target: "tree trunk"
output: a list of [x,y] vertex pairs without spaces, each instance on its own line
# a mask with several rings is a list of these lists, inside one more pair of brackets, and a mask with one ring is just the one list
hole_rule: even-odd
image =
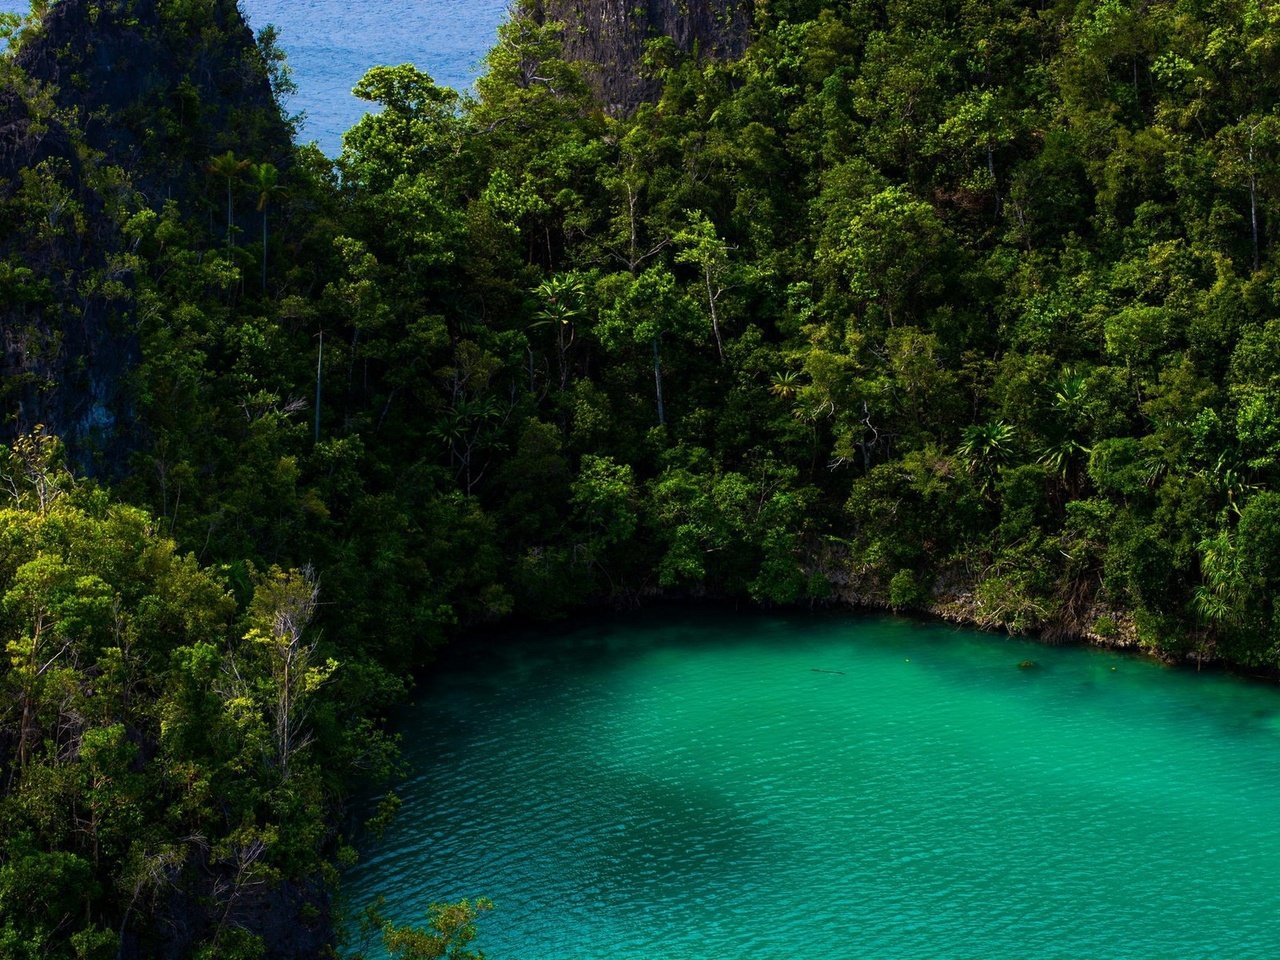
[[660,426],[665,426],[665,414],[660,356],[659,337],[655,336],[653,340],[653,365],[655,381],[658,421]]
[[568,350],[574,341],[573,332],[570,328],[570,338],[566,341],[566,324],[562,322],[558,324],[557,335],[558,366],[559,374],[559,387],[562,392],[566,389],[569,372]]
[[268,232],[267,208],[263,207],[263,243],[261,277],[261,283],[263,295],[265,296],[267,283],[267,254]]
[[315,406],[314,419],[314,443],[319,444],[320,434],[321,401],[322,395],[322,366],[323,344],[323,331],[321,330],[319,336],[319,342],[316,373]]
[[[19,770],[25,770],[29,760],[30,744],[35,734],[32,705],[34,694],[30,691],[24,691],[22,695],[23,702],[19,728],[19,741],[17,749],[17,761],[14,771],[14,778]],[[15,779],[11,778],[11,787]]]
[[709,264],[704,269],[704,276],[711,320],[719,357],[723,361],[724,357],[722,341],[718,323],[718,316],[716,308],[716,297],[713,295]]
[[1256,125],[1249,128],[1249,141],[1248,156],[1250,176],[1251,233],[1253,257],[1252,261],[1253,271],[1257,272],[1260,267],[1259,236],[1256,191],[1256,174],[1254,166],[1254,140]]
[[991,176],[995,198],[995,212],[997,220],[1000,214],[1002,200],[995,171],[993,149],[992,145],[988,142],[987,147],[987,162],[989,174]]
[[1257,272],[1260,268],[1260,256],[1258,219],[1256,193],[1256,177],[1251,173],[1250,182],[1251,224],[1253,257],[1252,261],[1253,271]]

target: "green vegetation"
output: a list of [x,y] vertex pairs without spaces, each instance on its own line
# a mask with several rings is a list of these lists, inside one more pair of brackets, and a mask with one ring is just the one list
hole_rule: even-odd
[[[281,117],[202,102],[194,71],[149,115],[145,177],[162,165],[187,192],[166,202],[134,189],[144,173],[89,146],[91,124],[5,58],[0,79],[38,127],[65,131],[72,149],[17,170],[0,188],[5,331],[31,358],[58,354],[68,316],[124,326],[138,350],[125,384],[136,425],[127,443],[102,446],[102,431],[63,438],[106,465],[111,488],[68,474],[54,438],[35,432],[11,448],[0,485],[0,589],[6,654],[0,670],[0,956],[95,957],[145,951],[183,916],[192,952],[252,957],[266,942],[251,920],[274,889],[311,904],[332,858],[349,850],[335,815],[356,783],[389,774],[392,750],[374,722],[450,631],[511,615],[549,618],[589,599],[631,600],[660,590],[785,604],[839,600],[942,612],[988,626],[1136,642],[1156,652],[1280,666],[1280,286],[1274,233],[1280,212],[1280,13],[1260,2],[772,2],[758,5],[755,43],[738,63],[680,62],[665,69],[663,97],[625,120],[604,116],[550,26],[518,16],[503,29],[475,98],[461,98],[410,66],[373,68],[355,92],[382,109],[350,130],[336,165],[306,146],[276,157],[268,131]],[[461,955],[474,913],[437,914],[437,935],[388,931],[403,956]],[[159,30],[217,46],[213,0],[159,3]],[[288,81],[270,33],[243,61],[278,90]],[[31,369],[4,384],[6,410],[59,389]]]
[[476,937],[478,920],[481,914],[493,909],[493,902],[483,898],[474,901],[464,900],[456,904],[433,904],[428,908],[426,929],[397,925],[381,916],[382,897],[379,902],[366,909],[360,925],[366,936],[377,933],[388,955],[397,960],[484,960],[483,954],[471,951],[467,947]]

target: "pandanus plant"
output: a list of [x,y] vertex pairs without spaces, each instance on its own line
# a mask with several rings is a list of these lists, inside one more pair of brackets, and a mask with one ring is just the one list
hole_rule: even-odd
[[586,289],[584,279],[575,272],[552,275],[540,283],[534,292],[541,303],[530,328],[549,326],[555,330],[560,383],[560,390],[566,389],[568,377],[568,352],[575,340],[575,323],[586,316]]
[[773,372],[770,383],[769,392],[774,396],[784,399],[794,399],[799,391],[801,384],[799,372],[787,370]]
[[980,477],[980,488],[984,494],[988,492],[1000,467],[1007,463],[1013,455],[1017,434],[1013,426],[1003,421],[995,421],[982,424],[975,424],[965,428],[957,451],[971,473]]

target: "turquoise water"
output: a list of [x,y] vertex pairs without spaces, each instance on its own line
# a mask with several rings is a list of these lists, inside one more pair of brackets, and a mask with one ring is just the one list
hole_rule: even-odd
[[1193,958],[1280,957],[1280,696],[1274,688],[1092,650],[1060,648],[895,619],[682,613],[633,618],[544,633],[454,656],[420,689],[420,702],[399,720],[410,770],[400,819],[346,878],[346,892],[357,909],[380,892],[399,921],[419,918],[429,902],[487,895],[495,901],[477,944],[491,960],[733,960],[739,958]]
[[[497,28],[506,15],[507,0],[413,0],[397,3],[352,2],[348,0],[241,0],[241,8],[255,31],[270,23],[277,27],[299,90],[287,108],[306,113],[299,141],[315,140],[324,151],[334,157],[341,149],[341,135],[363,115],[369,105],[351,96],[351,89],[370,66],[411,62],[432,75],[436,82],[462,90],[468,88],[480,72],[483,58],[495,42]],[[30,7],[28,0],[0,0],[0,12],[26,13]]]

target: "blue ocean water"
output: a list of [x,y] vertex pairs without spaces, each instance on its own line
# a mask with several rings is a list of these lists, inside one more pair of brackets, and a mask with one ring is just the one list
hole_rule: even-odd
[[411,62],[432,75],[436,82],[462,90],[470,86],[481,70],[483,58],[495,42],[497,28],[506,16],[507,0],[410,0],[400,3],[349,2],[345,0],[242,0],[242,6],[254,31],[269,23],[276,26],[300,91],[288,108],[307,114],[300,134],[303,142],[314,139],[325,152],[334,156],[340,149],[341,137],[364,113],[368,105],[351,96],[350,90],[370,66]]
[[[314,140],[331,157],[341,149],[341,135],[359,119],[369,106],[350,95],[351,89],[369,67],[411,62],[432,75],[436,82],[462,90],[470,86],[480,71],[483,58],[495,41],[497,27],[505,19],[508,0],[410,0],[398,3],[339,0],[242,0],[241,6],[255,32],[267,24],[275,24],[299,89],[287,109],[307,115],[299,136],[303,142]],[[25,12],[30,6],[21,0],[0,0],[0,12]]]
[[[1280,695],[1276,688],[1090,649],[1060,648],[906,620],[844,616],[740,615],[703,611],[613,620],[531,634],[514,643],[448,653],[397,724],[409,773],[399,818],[344,879],[344,893],[357,911],[380,894],[392,919],[420,924],[429,904],[487,895],[495,902],[475,944],[491,960],[924,960],[1273,960],[1280,955]],[[368,944],[368,960],[385,957],[376,940]]]

